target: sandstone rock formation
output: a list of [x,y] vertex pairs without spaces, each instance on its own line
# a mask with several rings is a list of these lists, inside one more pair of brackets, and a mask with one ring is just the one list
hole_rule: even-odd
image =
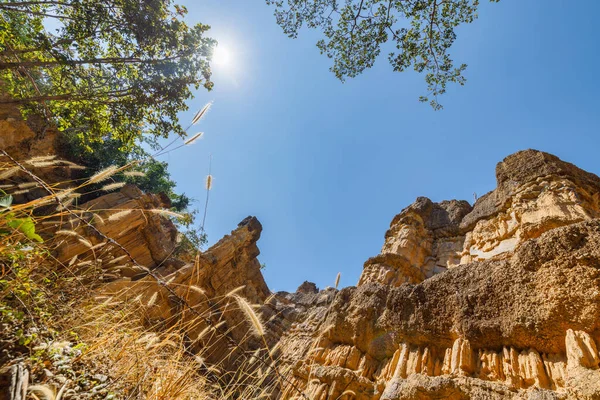
[[[0,148],[6,151],[18,160],[23,161],[36,156],[43,156],[56,154],[58,132],[54,129],[50,128],[42,129],[40,119],[33,116],[27,122],[22,119],[20,111],[15,107],[10,107],[4,103],[0,109],[0,142]],[[31,129],[30,124],[35,125],[34,129]]]
[[554,228],[600,217],[600,179],[596,176],[586,172],[549,154],[532,150],[528,150],[511,155],[498,164],[496,171],[497,189],[481,197],[472,208],[466,201],[446,201],[436,204],[425,198],[419,198],[393,219],[380,255],[368,260],[359,283],[376,282],[396,286],[404,282],[416,283],[453,267],[471,262],[501,257],[509,253],[526,240],[539,237],[543,233]]
[[[183,317],[189,338],[203,337],[191,346],[209,361],[234,370],[244,354],[263,345],[248,335],[249,325],[227,299],[232,290],[258,305],[270,347],[276,347],[281,372],[291,370],[291,379],[274,398],[345,399],[522,399],[600,399],[600,356],[597,345],[600,338],[600,259],[599,178],[553,156],[530,149],[507,157],[497,168],[498,188],[480,199],[473,207],[463,201],[448,201],[437,204],[421,197],[392,220],[380,255],[368,260],[356,288],[318,290],[315,285],[305,281],[295,293],[270,293],[260,273],[257,242],[262,228],[255,218],[246,218],[234,232],[197,257],[196,262],[159,270],[162,282],[150,277],[122,277],[105,287],[107,293],[141,296],[151,321],[168,324]],[[89,211],[128,207],[140,209],[158,207],[151,197],[141,201],[130,188],[90,204]],[[122,241],[150,266],[157,267],[169,249],[156,250],[147,238],[158,234],[144,235],[141,223],[134,239]],[[198,311],[193,314],[172,297],[169,288]],[[223,334],[202,337],[208,328],[217,325]],[[134,220],[106,234],[119,236],[118,229],[138,224]],[[62,259],[86,249],[75,246]],[[240,344],[235,352],[228,340]],[[207,318],[198,324],[198,313]]]
[[[528,149],[508,157],[497,166],[498,188],[479,199],[472,209],[467,203],[453,200],[436,204],[422,197],[393,219],[380,255],[367,260],[357,287],[346,288],[337,293],[318,324],[293,324],[282,336],[281,342],[293,342],[299,336],[305,337],[304,345],[293,348],[295,384],[303,389],[311,399],[403,399],[600,398],[600,376],[597,344],[600,339],[600,259],[599,178],[551,155]],[[282,397],[291,399],[297,396],[294,390],[287,390]]]
[[[235,230],[189,263],[172,257],[178,234],[168,219],[153,211],[167,206],[159,195],[148,195],[131,186],[79,206],[77,212],[85,222],[70,216],[45,220],[48,232],[71,231],[75,234],[55,235],[55,256],[63,265],[97,267],[109,282],[98,290],[105,294],[135,299],[146,308],[145,314],[151,326],[177,327],[185,331],[189,348],[223,370],[234,370],[248,354],[268,343],[277,359],[280,373],[289,377],[272,398],[387,400],[424,399],[600,399],[600,182],[599,178],[549,154],[529,149],[509,156],[496,167],[497,188],[471,206],[465,201],[450,200],[439,203],[420,197],[392,220],[380,254],[367,260],[356,288],[318,290],[315,285],[305,281],[295,293],[270,293],[260,271],[258,241],[262,227],[255,217],[246,218]],[[265,327],[264,342],[250,333],[251,326],[235,305],[235,294],[255,305]],[[0,131],[25,130],[19,121],[0,121]],[[18,153],[15,136],[2,136],[0,144]],[[51,149],[32,142],[43,153]],[[133,265],[123,246],[139,265]]]
[[386,285],[398,286],[404,283],[420,283],[425,279],[459,264],[466,236],[460,232],[459,225],[464,216],[471,211],[471,206],[465,201],[447,201],[437,204],[426,198],[421,197],[394,218],[388,231],[385,236],[385,241],[381,254],[368,260],[365,264],[364,270],[358,285],[368,282],[379,282]]
[[[79,236],[65,234],[54,236],[54,246],[57,250],[55,255],[58,261],[68,264],[75,256],[79,262],[92,261],[96,264],[106,266],[108,271],[119,276],[133,276],[144,271],[135,268],[131,261],[120,248],[106,239],[108,237],[127,249],[136,261],[143,266],[152,269],[159,267],[166,268],[172,265],[183,266],[182,262],[175,260],[172,256],[175,249],[178,235],[175,225],[168,219],[157,213],[167,205],[161,196],[143,193],[134,185],[127,185],[115,193],[107,194],[73,208],[78,211],[76,215],[60,215],[44,221],[45,231],[76,232]],[[89,224],[96,228],[102,235],[98,234]],[[121,262],[113,262],[116,258]]]
[[[177,244],[178,234],[175,226],[169,219],[157,212],[170,206],[170,201],[166,196],[158,194],[145,194],[134,185],[128,185],[116,192],[103,195],[81,204],[64,200],[75,213],[67,212],[53,202],[34,210],[41,216],[35,229],[55,248],[54,255],[59,262],[65,264],[73,260],[79,264],[102,266],[107,278],[131,277],[142,272],[131,263],[117,244],[123,246],[139,264],[150,269],[173,270],[186,264],[172,257]],[[54,189],[65,189],[71,186],[77,170],[84,168],[60,157],[59,150],[61,139],[60,133],[51,126],[46,126],[40,118],[34,115],[26,121],[22,119],[18,108],[4,105],[0,109],[0,148],[10,157],[0,154],[0,186],[4,191],[13,195],[15,205],[47,196],[48,192],[34,182],[31,176],[25,173],[14,164],[15,159],[34,175],[51,184]],[[56,231],[71,231],[73,235],[55,235]],[[73,200],[82,200],[77,193],[73,193]],[[106,237],[117,242],[111,244]],[[91,226],[95,227],[100,233],[94,231]],[[116,259],[123,262],[111,262]]]
[[184,326],[186,334],[190,339],[190,347],[209,362],[234,370],[245,350],[257,348],[263,343],[257,343],[255,338],[248,334],[250,328],[244,316],[236,307],[233,293],[243,297],[253,304],[262,304],[269,297],[270,293],[260,271],[260,264],[257,259],[259,252],[256,243],[262,230],[261,225],[255,217],[248,217],[239,224],[237,229],[222,239],[205,252],[197,255],[195,262],[184,265],[170,273],[166,270],[157,270],[161,279],[157,281],[153,276],[146,276],[139,279],[124,278],[114,281],[103,288],[103,294],[128,298],[138,297],[141,304],[147,305],[147,316],[152,324],[174,325]]
[[539,237],[542,233],[554,228],[596,218],[600,215],[600,180],[596,175],[586,172],[547,153],[529,150],[517,153],[508,157],[496,167],[496,175],[498,188],[478,200],[472,212],[465,216],[460,225],[461,230],[467,235],[463,249],[461,264],[472,261],[487,259],[512,250],[520,243],[528,239]]
[[[32,129],[28,124],[41,124],[38,118],[31,118],[26,122],[22,120],[18,110],[4,105],[0,110],[0,149],[16,160],[24,164],[31,172],[45,181],[55,184],[57,188],[66,187],[65,183],[71,180],[80,166],[65,160],[49,160],[57,156],[58,140],[59,134],[55,129],[47,128]],[[16,203],[21,203],[36,199],[48,194],[38,186],[30,185],[31,179],[24,173],[4,154],[0,154],[0,185],[2,190],[12,193]],[[48,158],[46,161],[28,162],[40,157]],[[26,189],[20,185],[27,185]]]

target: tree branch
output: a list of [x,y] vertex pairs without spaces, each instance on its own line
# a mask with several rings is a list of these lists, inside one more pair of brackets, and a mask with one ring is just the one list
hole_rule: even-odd
[[168,57],[160,59],[150,59],[146,60],[134,57],[130,58],[117,58],[119,57],[110,58],[77,60],[53,61],[32,61],[10,62],[0,62],[0,70],[37,67],[48,67],[66,65],[104,64],[133,64],[137,63],[142,64],[156,64],[162,62],[173,61],[180,57],[178,55],[174,57]]

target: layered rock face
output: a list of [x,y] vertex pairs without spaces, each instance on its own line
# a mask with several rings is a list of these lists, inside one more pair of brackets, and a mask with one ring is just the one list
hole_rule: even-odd
[[[45,181],[54,184],[56,189],[68,187],[68,182],[74,179],[77,171],[81,167],[71,162],[64,160],[49,160],[49,158],[57,156],[59,144],[59,134],[56,129],[45,126],[39,118],[33,117],[26,122],[22,120],[18,109],[4,104],[0,107],[0,150],[4,151],[11,157],[21,163],[31,172]],[[12,194],[16,203],[24,203],[47,195],[46,191],[36,186],[27,186],[31,181],[30,177],[17,168],[12,160],[1,153],[0,158],[0,183],[1,189]],[[48,158],[47,161],[29,162],[40,157]],[[20,186],[27,185],[26,189]]]
[[466,201],[453,200],[434,203],[426,198],[421,197],[394,218],[386,235],[381,254],[368,260],[358,286],[368,282],[378,282],[388,285],[397,286],[405,282],[416,283],[448,269],[466,263],[500,257],[509,253],[526,240],[539,237],[543,233],[554,228],[600,217],[600,178],[548,154],[531,149],[511,155],[498,164],[496,171],[497,189],[481,197],[472,208]]
[[[69,217],[45,220],[49,232],[72,230],[77,236],[57,235],[55,256],[61,263],[97,267],[111,280],[99,290],[108,295],[134,298],[145,307],[150,326],[181,327],[190,340],[189,348],[220,368],[235,371],[246,356],[267,343],[278,361],[280,374],[288,377],[272,398],[386,400],[425,399],[600,399],[600,178],[546,153],[528,149],[505,158],[496,168],[497,188],[479,199],[472,208],[466,201],[453,200],[436,203],[421,197],[392,220],[380,254],[368,260],[356,287],[320,290],[306,281],[295,293],[270,293],[261,273],[257,243],[263,226],[253,216],[243,220],[236,229],[190,263],[172,258],[178,232],[166,217],[152,211],[166,206],[160,196],[144,194],[131,186],[81,205],[77,212],[86,222]],[[255,304],[265,327],[265,343],[249,333],[251,326],[235,304],[236,294]],[[25,129],[19,121],[0,121],[0,131]],[[18,153],[15,138],[3,135],[4,145]],[[148,270],[134,267],[120,245]]]
[[[496,167],[498,187],[478,200],[472,209],[468,203],[454,200],[436,204],[422,197],[393,219],[380,255],[367,260],[358,286],[341,290],[322,314],[318,323],[293,324],[282,336],[282,343],[293,343],[296,336],[311,337],[293,358],[295,382],[311,399],[403,399],[600,398],[600,362],[597,344],[600,339],[600,259],[599,178],[553,156],[539,151],[527,150],[509,156]],[[282,397],[293,398],[299,394],[290,387]]]
[[[367,261],[357,287],[320,290],[306,281],[295,293],[270,293],[260,273],[257,242],[262,228],[254,217],[242,221],[237,229],[196,258],[195,263],[176,263],[167,269],[162,262],[174,240],[158,214],[154,222],[134,213],[124,225],[105,228],[107,235],[118,239],[155,270],[162,279],[124,275],[104,288],[106,294],[137,296],[143,304],[148,304],[148,317],[153,325],[183,322],[188,336],[193,339],[191,346],[208,361],[232,370],[243,361],[243,356],[264,345],[247,334],[251,326],[231,304],[233,291],[257,305],[266,329],[265,341],[275,348],[282,375],[291,376],[274,398],[399,400],[404,399],[475,399],[600,398],[600,356],[597,345],[600,339],[600,220],[598,216],[599,178],[545,153],[529,150],[509,156],[497,166],[498,188],[479,199],[473,207],[464,201],[433,202],[421,197],[392,220],[381,253]],[[112,210],[126,208],[142,210],[161,206],[156,198],[128,189],[96,200],[87,210],[106,219]],[[58,256],[62,259],[90,250],[75,244]],[[197,311],[186,310],[169,291],[169,287]],[[120,256],[116,251],[103,257],[109,263]],[[203,335],[212,326],[218,326],[218,334]],[[148,238],[160,237],[161,247]],[[144,229],[156,230],[144,235]]]
[[193,263],[188,263],[174,270],[158,268],[154,270],[154,276],[123,278],[112,282],[101,289],[104,294],[126,298],[137,298],[142,305],[146,305],[148,321],[153,325],[182,327],[190,340],[189,347],[204,359],[225,369],[234,371],[238,365],[248,360],[243,358],[245,351],[263,346],[263,342],[249,334],[250,328],[244,315],[236,305],[235,296],[241,296],[252,304],[263,304],[271,295],[260,271],[260,264],[257,258],[259,251],[256,243],[263,228],[256,218],[249,217],[240,222],[237,228],[203,253],[199,253]]
[[554,228],[599,217],[600,213],[600,180],[596,175],[586,172],[547,153],[529,150],[517,153],[508,157],[496,167],[497,189],[487,194],[477,201],[473,211],[461,221],[460,229],[467,234],[460,263],[487,259],[512,250],[520,243],[528,239],[539,237],[542,233]]
[[[106,194],[77,205],[74,200],[81,201],[81,194],[72,193],[72,198],[62,197],[62,204],[69,204],[70,213],[51,200],[47,205],[37,206],[35,213],[39,214],[36,230],[54,250],[54,256],[59,263],[75,265],[101,267],[107,278],[131,277],[143,271],[133,265],[120,246],[126,249],[139,264],[150,269],[160,268],[171,272],[185,263],[173,257],[178,234],[174,224],[158,212],[170,208],[170,201],[166,196],[158,194],[145,194],[134,185],[127,185],[117,192]],[[77,180],[75,171],[86,168],[59,157],[59,150],[62,137],[56,129],[43,121],[40,117],[33,115],[25,122],[17,108],[3,104],[0,108],[0,149],[8,155],[0,154],[0,187],[13,196],[13,203],[20,204],[46,197],[49,193],[34,181],[31,176],[16,166],[15,160],[34,175],[50,185],[54,190],[71,188]],[[57,231],[71,234],[67,235],[56,234]]]
[[[164,268],[173,264],[180,266],[184,264],[171,256],[176,248],[177,232],[176,227],[171,221],[157,213],[167,205],[158,195],[144,194],[134,185],[127,185],[118,192],[108,194],[87,202],[77,208],[81,211],[73,215],[61,215],[43,221],[47,232],[75,232],[79,236],[65,235],[58,235],[54,237],[55,256],[59,262],[68,263],[75,257],[81,261],[89,260],[98,265],[103,265],[107,271],[118,277],[130,277],[143,272],[132,264],[121,248],[107,241],[106,236],[125,248],[138,263],[150,269],[158,267]],[[97,233],[90,225],[96,228],[101,234]],[[112,262],[116,259],[122,262]]]
[[404,283],[420,283],[425,279],[460,264],[462,250],[465,242],[465,235],[459,231],[459,225],[464,216],[471,211],[471,206],[465,201],[445,201],[438,204],[424,197],[420,197],[411,205],[394,218],[385,236],[385,241],[381,254],[368,260],[365,264],[364,270],[359,282],[359,286],[368,282],[377,282],[392,286],[398,286]]
[[[97,288],[98,294],[137,298],[147,309],[147,320],[153,326],[183,325],[190,340],[189,346],[210,362],[235,371],[239,356],[247,349],[263,345],[247,334],[249,330],[242,313],[235,306],[235,295],[243,297],[252,304],[263,304],[270,293],[260,271],[259,252],[256,244],[263,228],[256,218],[249,217],[242,221],[237,228],[201,254],[177,254],[179,234],[168,213],[170,202],[165,195],[144,193],[134,185],[127,185],[116,192],[107,194],[79,204],[61,199],[68,207],[58,207],[53,201],[37,209],[36,230],[43,238],[59,268],[64,268],[81,277],[97,282],[98,277],[106,283]],[[17,168],[15,160],[54,188],[68,188],[71,183],[73,169],[80,167],[67,160],[57,159],[60,134],[54,129],[38,129],[40,121],[35,120],[23,121],[17,108],[0,107],[0,146],[9,156],[0,155],[1,170],[0,185],[12,193],[17,204],[47,196],[46,190],[34,184],[30,175]],[[270,341],[274,344],[280,337],[274,332]],[[206,328],[215,328],[205,335]],[[25,184],[28,190],[18,190]]]

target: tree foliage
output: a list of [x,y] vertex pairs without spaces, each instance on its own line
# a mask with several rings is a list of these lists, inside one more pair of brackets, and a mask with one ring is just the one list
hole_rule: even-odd
[[29,109],[36,109],[52,116],[61,130],[75,132],[82,142],[99,141],[109,136],[119,140],[126,146],[132,144],[144,134],[165,137],[172,133],[184,136],[185,131],[178,121],[177,113],[188,109],[184,101],[192,97],[191,87],[211,89],[209,60],[215,41],[205,36],[209,26],[201,24],[189,26],[182,20],[187,11],[183,6],[173,5],[172,0],[43,0],[39,1],[7,1],[0,4],[0,74],[13,98],[1,100],[20,104]]
[[[388,59],[394,70],[400,72],[411,68],[420,73],[425,73],[428,94],[419,99],[423,102],[429,102],[435,110],[443,108],[438,102],[438,96],[446,92],[448,83],[452,82],[464,85],[466,64],[454,64],[449,51],[457,36],[455,30],[459,25],[473,22],[477,15],[479,0],[265,0],[274,7],[277,22],[288,36],[295,38],[303,26],[320,30],[325,37],[316,43],[321,52],[333,60],[331,70],[340,80],[355,77],[374,64],[382,50],[382,46],[390,40],[396,49],[388,54]],[[489,0],[496,3],[500,0]]]

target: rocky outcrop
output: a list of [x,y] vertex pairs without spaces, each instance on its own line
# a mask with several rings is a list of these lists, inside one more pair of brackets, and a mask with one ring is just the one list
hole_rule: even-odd
[[497,189],[487,194],[478,200],[472,212],[465,216],[460,225],[461,230],[467,234],[460,263],[486,259],[511,251],[519,244],[529,239],[539,237],[542,233],[554,228],[600,217],[600,179],[595,175],[582,170],[549,154],[532,150],[527,150],[511,155],[497,165],[496,169]]
[[[104,295],[136,301],[149,326],[184,330],[187,350],[198,354],[204,363],[217,365],[221,371],[233,371],[267,344],[280,376],[286,377],[271,398],[390,400],[420,399],[600,399],[600,178],[546,153],[528,149],[506,157],[496,168],[497,189],[481,197],[474,205],[455,200],[436,203],[421,197],[395,217],[387,231],[381,253],[367,260],[357,287],[321,290],[305,281],[295,293],[270,293],[260,271],[257,242],[263,228],[255,217],[247,217],[236,229],[189,263],[172,257],[178,238],[173,224],[159,212],[167,206],[160,196],[148,195],[131,186],[73,208],[78,218],[69,213],[43,221],[46,236],[55,238],[55,257],[68,268],[95,267],[109,281],[98,290]],[[247,300],[263,322],[264,336],[251,335],[252,322],[240,311],[238,295]],[[22,129],[18,121],[0,121],[0,130]],[[9,134],[0,143],[18,154]],[[133,265],[121,246],[140,264]]]
[[[83,197],[71,190],[62,200],[66,207],[59,206],[51,199],[42,207],[37,206],[36,230],[43,238],[59,268],[68,269],[69,273],[94,282],[94,288],[99,282],[107,282],[96,289],[100,294],[135,299],[147,309],[145,316],[151,326],[183,326],[190,341],[188,345],[209,362],[234,369],[239,355],[256,345],[255,340],[248,336],[249,326],[235,304],[235,296],[241,296],[253,305],[264,303],[270,293],[260,272],[258,241],[262,227],[256,218],[248,217],[229,235],[223,238],[204,253],[177,254],[180,235],[170,218],[170,202],[164,195],[144,193],[134,185],[127,185],[115,192],[103,195],[81,203]],[[71,171],[79,167],[68,161],[59,159],[57,149],[61,145],[60,134],[55,129],[42,126],[39,118],[33,117],[23,122],[18,109],[0,106],[0,146],[10,157],[0,155],[0,183],[15,199],[14,203],[25,203],[48,195],[47,191],[32,181],[32,177],[18,168],[15,161],[54,187],[67,188],[71,181]],[[240,348],[232,351],[232,343]]]
[[20,161],[24,161],[37,156],[41,156],[56,155],[57,141],[59,135],[55,128],[41,127],[42,123],[39,117],[31,116],[27,122],[23,120],[18,109],[14,107],[8,107],[5,103],[0,109],[0,143],[0,148],[6,151],[15,158]]
[[[354,391],[361,390],[365,398],[397,398],[390,395],[399,382],[414,374],[429,376],[459,376],[501,383],[512,391],[534,387],[549,390],[566,390],[569,380],[579,375],[582,369],[588,371],[597,370],[598,364],[595,342],[600,338],[600,325],[598,279],[600,221],[590,221],[552,231],[521,247],[510,259],[468,264],[448,271],[417,285],[403,285],[395,289],[375,283],[342,290],[332,305],[325,325],[333,325],[327,335],[329,343],[324,353],[334,353],[342,349],[356,349],[360,355],[359,367],[353,370],[360,384]],[[325,382],[334,382],[340,371],[316,360]],[[366,373],[370,386],[359,380]],[[555,255],[557,243],[561,251]],[[345,365],[336,366],[348,369]]]
[[542,233],[558,227],[600,217],[600,178],[552,155],[534,150],[525,150],[507,157],[496,168],[497,189],[481,197],[472,208],[466,201],[451,200],[435,204],[426,198],[421,197],[394,218],[386,235],[381,254],[368,260],[358,284],[374,282],[395,286],[405,283],[418,283],[429,277],[453,267],[471,262],[501,257],[509,253],[526,240],[539,237]]
[[[52,201],[44,206],[37,205],[34,211],[40,216],[36,229],[53,249],[57,261],[74,268],[81,267],[101,268],[103,278],[110,280],[122,277],[131,277],[144,272],[133,264],[121,247],[125,248],[138,264],[146,268],[172,271],[185,264],[173,256],[178,240],[178,235],[175,225],[159,211],[170,208],[170,201],[164,195],[146,194],[134,186],[128,185],[116,192],[103,195],[82,203],[82,195],[73,191],[61,200],[63,204],[68,204],[69,212]],[[54,190],[72,187],[77,170],[84,168],[58,156],[61,140],[60,134],[55,128],[44,123],[42,118],[33,114],[25,122],[21,117],[19,109],[5,105],[0,108],[0,148],[10,156],[0,155],[0,188],[13,196],[13,203],[20,204],[47,196],[48,192],[17,166],[15,160],[35,176],[50,184]]]
[[189,346],[205,360],[231,370],[245,360],[242,356],[249,350],[263,345],[250,335],[251,326],[236,304],[235,296],[241,296],[252,304],[264,304],[270,293],[260,271],[260,264],[257,259],[259,252],[256,243],[263,228],[256,218],[248,217],[239,224],[237,228],[203,253],[198,253],[195,262],[179,267],[173,272],[161,271],[159,280],[154,276],[146,276],[139,279],[123,278],[106,285],[102,290],[103,294],[124,298],[136,298],[147,310],[147,319],[154,326],[176,326],[183,329],[190,340]]
[[[61,135],[56,128],[48,124],[41,117],[31,114],[25,122],[18,108],[4,103],[0,108],[0,148],[11,157],[21,163],[31,172],[45,181],[53,184],[55,188],[65,188],[83,167],[66,160],[60,160],[59,153]],[[48,193],[38,186],[31,184],[31,178],[17,168],[14,163],[3,154],[0,154],[0,188],[6,192],[12,193],[16,203],[24,203],[44,196]],[[0,98],[5,98],[0,89]]]
[[445,201],[438,204],[424,197],[420,197],[411,205],[394,218],[385,236],[385,241],[381,254],[368,260],[365,264],[358,286],[370,282],[377,282],[387,285],[398,286],[404,283],[419,283],[425,279],[459,264],[466,235],[460,233],[459,228],[460,222],[465,215],[471,211],[471,206],[465,201]]
[[[294,367],[295,385],[302,388],[311,399],[467,399],[600,398],[600,362],[597,344],[600,339],[600,222],[598,218],[600,178],[548,154],[528,149],[508,157],[497,166],[498,188],[479,199],[472,209],[466,202],[452,201],[436,203],[422,197],[393,219],[380,255],[367,261],[357,287],[345,288],[335,295],[320,324],[307,326],[293,325],[282,336],[282,342],[301,335],[307,338]],[[298,394],[289,389],[282,397],[291,399]]]
[[[600,398],[600,356],[597,345],[600,338],[600,219],[596,219],[600,179],[552,156],[531,150],[510,156],[497,166],[498,188],[480,199],[473,207],[463,201],[432,202],[422,197],[395,217],[386,235],[381,254],[368,260],[357,287],[319,290],[315,285],[305,281],[295,293],[270,293],[261,276],[256,243],[262,228],[255,218],[246,219],[231,234],[197,257],[196,262],[162,274],[163,284],[150,277],[139,279],[123,278],[106,286],[113,295],[137,295],[141,303],[148,305],[148,318],[159,325],[182,321],[194,349],[207,360],[235,370],[243,355],[263,345],[248,335],[249,323],[232,304],[232,292],[248,299],[256,308],[265,326],[265,338],[277,357],[281,373],[291,377],[274,398],[297,399],[299,391],[311,399],[471,399]],[[196,310],[193,314],[174,300],[168,287]],[[205,335],[212,325],[221,330],[219,335]],[[234,351],[227,337],[240,345]]]
[[328,288],[319,291],[315,284],[310,282],[304,282],[295,293],[280,292],[271,296],[265,304],[261,307],[260,311],[266,323],[270,344],[278,348],[277,355],[279,362],[285,366],[294,365],[300,363],[308,357],[317,355],[322,341],[327,330],[324,324],[333,300],[338,291],[332,288]]
[[[116,277],[131,277],[143,272],[133,264],[130,258],[122,250],[120,246],[124,247],[141,266],[153,269],[158,268],[167,269],[173,265],[180,266],[184,263],[174,259],[173,255],[177,242],[178,233],[174,224],[160,213],[167,205],[159,195],[145,194],[133,185],[127,185],[117,192],[108,194],[72,208],[76,214],[64,213],[48,219],[42,223],[46,234],[54,232],[53,243],[57,260],[63,263],[92,263],[96,266],[101,266],[110,274]],[[114,240],[115,244],[106,238]]]

